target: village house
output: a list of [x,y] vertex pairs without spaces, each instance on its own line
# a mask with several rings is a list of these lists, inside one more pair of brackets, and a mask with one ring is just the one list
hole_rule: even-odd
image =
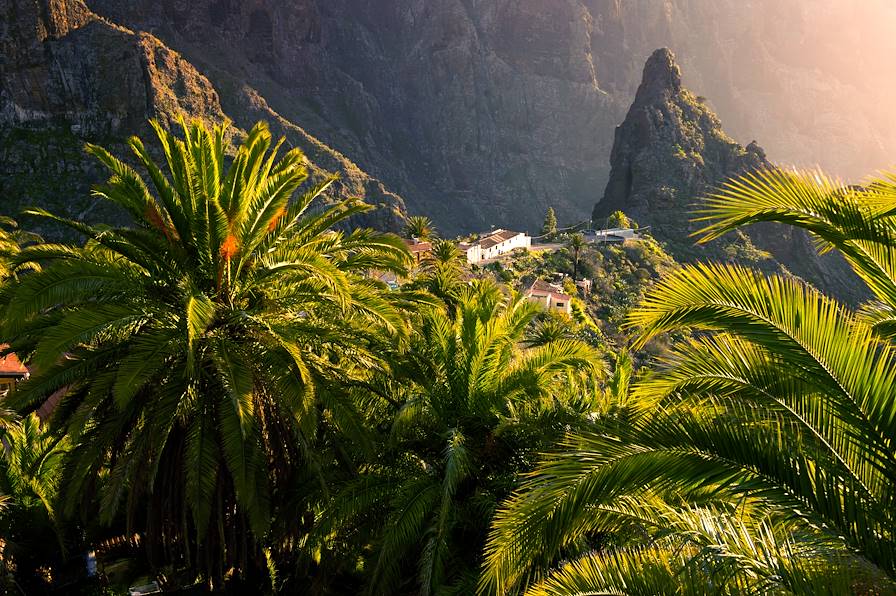
[[627,242],[640,240],[640,236],[636,230],[629,228],[612,228],[601,230],[585,230],[584,235],[587,242],[601,244],[623,244]]
[[[17,383],[29,376],[29,372],[14,353],[10,353],[0,358],[0,397],[4,397],[14,390]],[[5,345],[0,345],[0,351],[9,347]]]
[[531,246],[532,238],[525,233],[502,229],[498,229],[481,235],[480,239],[473,243],[460,243],[459,248],[466,256],[468,264],[476,264],[496,258],[517,249],[527,249]]
[[419,265],[425,260],[431,256],[433,247],[431,242],[426,241],[422,241],[416,238],[405,241],[414,259],[415,263]]
[[541,304],[546,310],[560,312],[567,314],[571,314],[571,305],[572,297],[564,293],[561,286],[545,282],[541,280],[537,280],[525,291],[525,296],[529,301]]

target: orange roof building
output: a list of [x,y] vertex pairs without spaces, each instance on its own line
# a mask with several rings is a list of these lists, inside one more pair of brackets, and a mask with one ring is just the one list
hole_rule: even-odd
[[[24,366],[15,354],[10,352],[4,356],[0,356],[0,397],[6,396],[15,389],[15,386],[18,381],[28,377],[29,373],[28,369]],[[0,344],[0,352],[9,348],[9,346],[4,344]]]
[[541,303],[546,309],[571,314],[571,307],[572,297],[564,293],[561,287],[549,284],[541,280],[536,280],[525,293],[526,297],[531,302]]
[[[27,377],[29,373],[28,369],[25,367],[14,353],[8,353],[4,356],[0,356],[0,378],[10,378],[19,379]],[[8,349],[9,345],[0,345],[0,351]]]

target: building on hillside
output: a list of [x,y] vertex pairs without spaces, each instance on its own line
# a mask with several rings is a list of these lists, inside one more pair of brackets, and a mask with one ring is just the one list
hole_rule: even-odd
[[[14,390],[17,383],[29,376],[29,372],[14,353],[9,353],[4,356],[0,357],[0,397],[4,397]],[[0,351],[8,349],[8,345],[0,345]]]
[[405,241],[414,259],[416,264],[419,264],[430,256],[431,256],[433,247],[431,242],[426,241],[422,241],[416,238]]
[[525,292],[526,298],[531,302],[538,303],[545,307],[546,310],[560,312],[567,314],[571,314],[571,305],[572,297],[564,293],[561,286],[550,284],[541,280],[536,280]]
[[480,239],[473,243],[463,243],[459,245],[460,250],[466,254],[468,263],[475,264],[496,258],[517,249],[527,249],[531,247],[532,238],[524,233],[501,229],[497,229],[481,235]]
[[584,279],[574,282],[583,297],[587,298],[591,294],[592,286],[592,280],[588,279]]
[[640,240],[638,232],[630,228],[611,228],[613,229],[595,230],[586,230],[584,234],[585,240],[592,243],[607,244],[622,244],[626,242]]

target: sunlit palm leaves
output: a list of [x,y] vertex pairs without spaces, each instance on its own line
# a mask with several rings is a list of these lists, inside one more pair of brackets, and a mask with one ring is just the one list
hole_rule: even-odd
[[128,141],[144,175],[98,146],[87,148],[110,172],[110,179],[94,193],[128,211],[134,225],[120,228],[94,227],[34,209],[31,214],[67,225],[88,238],[85,247],[45,244],[24,249],[14,262],[38,261],[44,268],[4,291],[4,333],[19,354],[28,357],[36,372],[16,393],[13,405],[24,411],[33,410],[58,391],[53,427],[69,432],[73,443],[64,494],[69,513],[98,492],[102,520],[110,521],[123,504],[131,522],[143,519],[150,538],[191,554],[219,577],[235,557],[259,551],[255,540],[269,529],[272,499],[305,464],[316,428],[315,382],[351,376],[375,358],[365,346],[371,333],[406,335],[404,319],[386,294],[362,275],[368,269],[404,273],[410,257],[399,238],[365,231],[335,232],[332,226],[367,208],[361,203],[343,203],[324,210],[314,202],[333,180],[300,190],[308,178],[306,159],[297,148],[280,154],[266,126],[259,124],[250,131],[231,159],[226,156],[226,128],[184,124],[181,138],[153,123],[164,162],[158,166],[140,138]]
[[60,481],[60,475],[67,442],[51,435],[42,427],[36,414],[17,421],[7,410],[0,413],[3,449],[0,455],[0,541],[0,574],[15,572],[20,578],[28,578],[38,566],[49,564],[63,549],[63,538],[56,504]]
[[[507,470],[519,469],[538,446],[537,437],[556,436],[562,429],[561,403],[578,393],[567,390],[578,373],[600,374],[603,366],[597,354],[584,343],[566,339],[549,340],[529,348],[522,347],[525,331],[539,310],[519,296],[506,298],[495,284],[477,283],[459,290],[452,309],[435,309],[422,316],[407,351],[394,359],[394,382],[381,390],[385,399],[399,407],[392,425],[388,461],[375,464],[337,499],[333,515],[348,525],[376,522],[377,515],[382,517],[371,573],[370,593],[378,594],[396,593],[411,561],[417,561],[415,585],[421,594],[447,593],[468,594],[475,588],[478,545],[484,536],[485,522],[493,509],[496,487],[505,492],[514,478],[502,479]],[[508,447],[528,432],[533,444]]]
[[[769,220],[808,228],[825,247],[839,248],[876,295],[878,318],[871,322],[793,278],[769,277],[735,266],[690,266],[667,277],[631,316],[641,344],[661,333],[685,330],[695,338],[675,345],[654,377],[636,385],[625,425],[597,425],[593,432],[570,437],[560,454],[550,456],[495,519],[480,590],[501,593],[534,581],[533,594],[645,593],[787,593],[806,594],[893,593],[896,574],[896,394],[896,356],[892,345],[879,339],[895,303],[893,215],[896,194],[889,180],[876,181],[864,189],[842,187],[822,177],[770,171],[732,182],[709,202],[704,240],[714,238],[740,225]],[[701,511],[698,523],[687,529],[679,522]],[[563,555],[582,557],[548,572]]]
[[15,221],[6,217],[0,217],[0,281],[4,281],[21,273],[35,268],[36,264],[18,258],[22,248],[39,242],[41,238],[37,235],[20,229]]
[[432,220],[425,216],[408,216],[404,231],[406,237],[413,238],[424,241],[431,240],[435,237],[436,232]]

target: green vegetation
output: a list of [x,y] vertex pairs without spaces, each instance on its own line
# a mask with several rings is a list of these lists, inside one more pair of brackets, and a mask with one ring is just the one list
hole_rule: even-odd
[[896,185],[882,179],[867,190],[845,188],[820,177],[771,172],[732,182],[708,203],[703,242],[743,225],[763,221],[797,224],[842,253],[875,293],[876,301],[857,314],[791,277],[770,276],[731,265],[691,265],[667,277],[630,319],[639,332],[638,344],[671,330],[698,330],[700,336],[674,345],[655,375],[636,385],[632,401],[619,403],[619,411],[590,432],[569,434],[561,451],[542,460],[536,472],[495,517],[481,590],[491,594],[534,579],[530,594],[597,593],[619,589],[631,594],[780,593],[813,594],[894,593],[896,576],[893,507],[896,466],[893,459],[896,363],[889,331],[896,293],[896,226],[893,221]]
[[426,241],[434,239],[436,232],[433,223],[428,217],[422,216],[412,216],[407,219],[404,232],[406,238],[411,239],[415,238],[422,241]]
[[541,231],[543,241],[548,242],[553,241],[557,234],[558,228],[558,224],[555,212],[553,207],[549,207],[547,212],[545,218]]
[[[751,223],[772,222],[805,227],[825,249],[840,250],[876,297],[856,312],[786,274],[772,275],[731,264],[678,265],[648,234],[626,244],[589,244],[573,233],[565,246],[536,253],[516,252],[482,269],[469,267],[453,241],[436,240],[431,220],[410,217],[405,234],[434,242],[418,267],[401,238],[368,230],[336,231],[346,219],[368,208],[357,201],[328,204],[319,198],[332,179],[312,184],[301,151],[283,151],[262,123],[231,151],[224,129],[184,123],[179,135],[155,125],[158,153],[131,139],[132,167],[98,146],[86,148],[110,173],[94,196],[129,215],[131,226],[90,225],[36,208],[28,216],[67,227],[84,238],[81,244],[46,243],[5,221],[0,236],[0,339],[31,368],[0,411],[0,581],[7,592],[119,593],[135,581],[234,593],[531,595],[616,594],[896,594],[896,459],[896,345],[896,182],[884,178],[863,189],[838,185],[820,176],[769,172],[733,181],[707,201],[701,242],[711,241]],[[522,293],[538,278],[571,297],[570,309],[545,310]],[[86,578],[82,556],[95,549],[108,588]],[[621,213],[611,216],[615,226],[635,226]]]
[[617,210],[610,215],[607,221],[607,227],[611,229],[627,229],[632,227],[632,223],[625,213]]

